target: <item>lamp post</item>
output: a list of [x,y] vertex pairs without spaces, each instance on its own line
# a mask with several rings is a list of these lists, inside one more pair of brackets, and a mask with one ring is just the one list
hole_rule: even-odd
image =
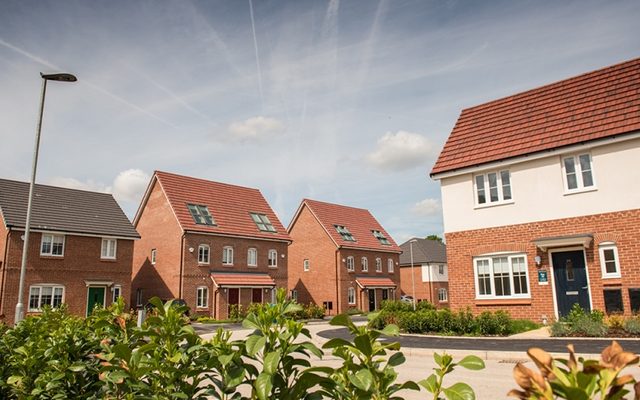
[[415,286],[414,265],[413,256],[413,252],[412,247],[413,243],[417,242],[417,239],[413,239],[409,241],[410,247],[410,257],[411,267],[412,289],[412,299],[413,309],[415,312],[416,308],[416,303]]
[[47,81],[74,82],[78,80],[74,75],[66,73],[46,74],[40,73],[43,81],[42,86],[39,116],[36,131],[35,145],[34,149],[30,185],[29,190],[24,239],[19,282],[18,301],[16,305],[14,323],[15,325],[22,320],[24,316],[23,296],[29,238],[32,207],[33,195],[37,166],[42,121]]

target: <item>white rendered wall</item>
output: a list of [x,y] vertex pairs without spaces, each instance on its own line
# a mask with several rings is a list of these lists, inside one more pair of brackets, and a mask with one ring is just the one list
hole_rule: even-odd
[[[446,263],[439,263],[437,264],[424,264],[421,266],[422,282],[429,282],[431,277],[431,282],[448,282],[448,278],[447,265]],[[439,265],[444,265],[444,270],[443,274],[439,274]],[[429,269],[431,269],[431,274],[429,277]]]
[[[488,169],[487,172],[505,169],[510,170],[513,203],[480,208],[475,206],[473,175],[485,171],[480,169],[471,173],[441,179],[442,200],[445,232],[453,232],[573,217],[640,208],[640,137],[622,142],[605,144],[598,147],[561,154],[556,152],[548,157]],[[563,156],[571,154],[582,154],[587,152],[591,153],[593,173],[596,190],[580,193],[566,194],[561,160]]]

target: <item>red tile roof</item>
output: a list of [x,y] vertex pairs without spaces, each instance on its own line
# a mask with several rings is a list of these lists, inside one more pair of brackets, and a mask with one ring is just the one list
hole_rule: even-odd
[[370,288],[374,287],[378,288],[382,287],[383,288],[393,288],[397,286],[390,278],[377,277],[373,277],[357,276],[356,279],[356,283],[362,288]]
[[257,287],[255,286],[264,287],[271,287],[275,286],[275,282],[272,277],[265,273],[246,273],[224,272],[212,272],[211,277],[217,287]]
[[[291,240],[286,230],[258,189],[244,187],[173,174],[165,172],[156,171],[154,176],[160,184],[183,230],[239,236],[274,239]],[[186,204],[203,205],[207,207],[215,222],[215,226],[196,224]],[[276,230],[275,233],[260,231],[249,214],[252,212],[266,215]]]
[[[307,199],[304,199],[301,205],[300,210],[306,205],[329,234],[335,243],[340,247],[345,247],[375,250],[400,253],[401,249],[368,210]],[[345,226],[356,240],[355,242],[344,240],[340,234],[336,230],[335,225]],[[372,233],[373,230],[381,231],[391,244],[389,245],[383,245]]]
[[640,58],[612,66],[481,105],[463,110],[432,170],[432,175],[463,168],[613,136],[640,130]]

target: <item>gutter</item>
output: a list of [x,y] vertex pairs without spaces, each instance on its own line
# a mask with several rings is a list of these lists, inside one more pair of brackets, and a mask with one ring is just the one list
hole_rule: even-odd
[[183,232],[181,239],[180,260],[180,272],[179,277],[180,275],[178,299],[183,299],[183,282],[184,260],[184,246],[186,233]]
[[340,308],[340,295],[339,286],[340,282],[339,275],[339,268],[341,265],[341,261],[339,257],[338,258],[339,252],[339,248],[335,250],[335,254],[334,256],[336,271],[335,270],[336,284],[336,314],[334,315],[337,315],[338,310],[342,310]]
[[6,244],[5,250],[2,261],[2,267],[3,271],[2,278],[2,282],[0,282],[0,314],[3,314],[2,309],[3,311],[3,301],[5,293],[5,287],[7,271],[7,265],[6,263],[8,255],[9,247],[9,238],[11,231],[11,227],[7,226]]

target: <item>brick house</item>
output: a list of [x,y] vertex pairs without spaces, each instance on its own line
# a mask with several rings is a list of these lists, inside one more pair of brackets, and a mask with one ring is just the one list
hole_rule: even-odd
[[[131,269],[134,241],[140,237],[111,194],[100,193],[35,184],[23,300],[26,315],[39,313],[44,305],[57,306],[65,302],[72,314],[85,316],[97,305],[108,305],[120,296],[128,299],[130,295]],[[18,294],[29,188],[29,183],[0,179],[0,315],[4,314],[6,323],[13,324]]]
[[640,59],[636,59],[481,105],[463,110],[431,173],[432,178],[440,181],[441,187],[450,283],[450,306],[455,309],[469,306],[476,311],[506,309],[514,316],[547,322],[567,314],[574,303],[584,308],[629,314],[640,310],[640,156]]
[[293,241],[289,249],[289,287],[292,291],[292,296],[304,304],[312,302],[325,307],[331,316],[355,308],[366,311],[377,309],[383,299],[396,299],[396,291],[399,286],[399,270],[397,266],[401,250],[389,235],[368,210],[304,199],[292,219],[288,231]]
[[[446,245],[438,241],[419,238],[413,238],[400,245],[402,252],[399,259],[400,275],[400,287],[403,295],[409,295],[413,297],[415,284],[415,301],[428,301],[438,307],[448,307],[448,279]],[[411,252],[413,252],[413,268],[412,270]]]
[[271,302],[276,288],[287,288],[288,245],[291,240],[285,229],[259,190],[157,171],[152,177],[135,218],[134,225],[142,237],[137,243],[134,250],[132,292],[132,304],[145,305],[150,297],[157,296],[163,299],[179,298],[184,300],[194,313],[221,319],[227,318],[231,305],[246,307],[253,302]]

